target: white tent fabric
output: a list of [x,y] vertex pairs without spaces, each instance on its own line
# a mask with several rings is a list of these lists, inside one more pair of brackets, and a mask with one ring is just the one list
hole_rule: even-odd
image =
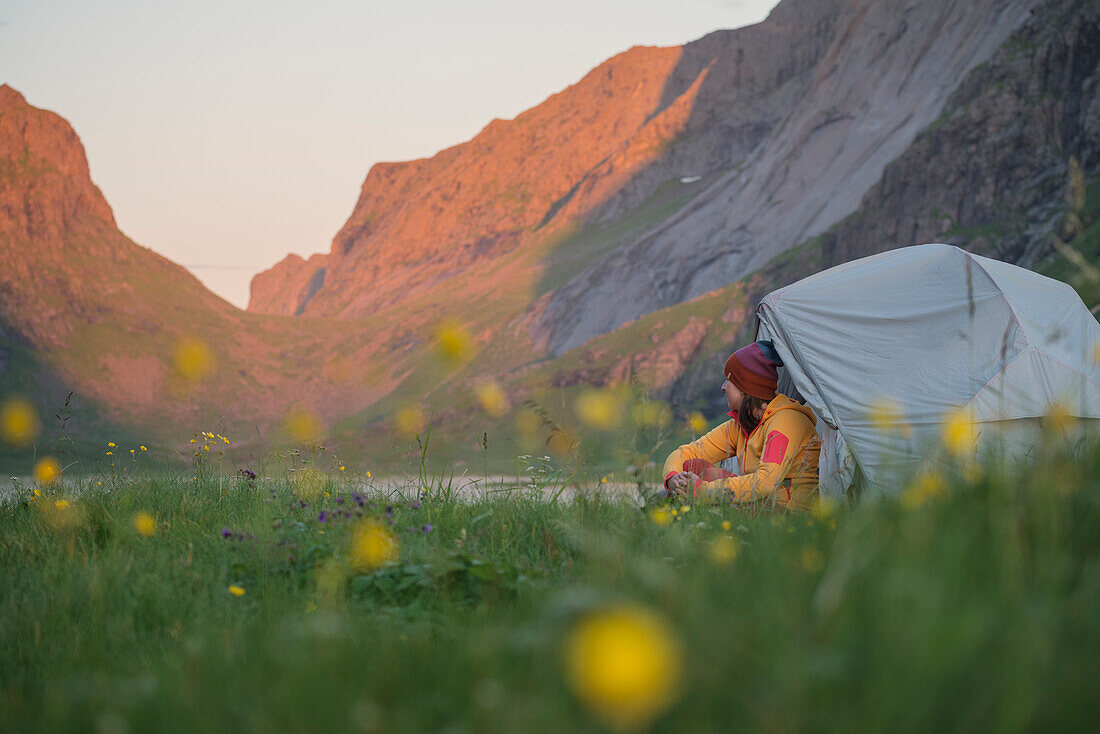
[[[759,339],[771,339],[801,394],[818,415],[822,440],[821,491],[824,496],[842,496],[861,472],[865,489],[889,495],[897,493],[916,473],[942,460],[939,448],[946,416],[965,408],[980,432],[979,444],[987,444],[996,435],[998,448],[1018,456],[1034,447],[1037,423],[1056,403],[1093,430],[1100,426],[1100,365],[1096,363],[1100,326],[1070,285],[941,243],[899,249],[840,265],[768,294],[758,307]],[[893,405],[905,430],[887,431],[874,419],[884,405]]]

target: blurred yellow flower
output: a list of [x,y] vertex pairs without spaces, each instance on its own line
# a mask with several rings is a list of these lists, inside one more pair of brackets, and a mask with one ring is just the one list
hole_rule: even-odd
[[524,408],[516,412],[516,427],[518,432],[524,436],[532,436],[538,432],[540,425],[540,419],[537,413],[528,408]]
[[902,506],[908,510],[916,509],[932,498],[943,496],[947,490],[946,484],[938,474],[932,473],[924,473],[919,476],[902,492],[900,499]]
[[245,589],[239,586],[235,585],[230,585],[228,588],[228,592],[232,595],[236,597],[240,597],[246,594]]
[[673,514],[668,507],[662,505],[651,510],[649,514],[652,521],[659,526],[666,527],[671,524],[673,518]]
[[398,411],[395,416],[395,428],[399,435],[407,439],[412,438],[419,434],[424,430],[425,420],[423,413],[417,406],[408,406]]
[[11,445],[19,447],[29,445],[37,436],[40,429],[38,418],[33,406],[29,401],[19,397],[8,397],[0,407],[0,439]]
[[560,456],[565,456],[571,454],[579,445],[577,438],[572,432],[566,429],[552,430],[546,441],[547,447],[551,453]]
[[825,565],[825,555],[815,547],[807,546],[802,549],[801,556],[801,564],[803,569],[809,573],[816,573],[822,570]]
[[484,382],[475,387],[475,391],[476,397],[483,411],[489,415],[497,418],[507,412],[508,406],[507,399],[504,392],[496,382]]
[[947,416],[944,424],[943,443],[948,451],[957,458],[967,458],[972,456],[975,448],[976,440],[976,427],[969,414],[966,410],[960,410]]
[[144,445],[142,445],[139,447],[140,451],[144,452],[148,450],[147,449]]
[[636,606],[621,606],[590,613],[581,619],[570,632],[565,647],[565,660],[568,683],[578,698],[610,726],[620,729],[630,729],[642,727],[669,707],[678,697],[683,670],[682,653],[677,642],[667,631],[671,626],[647,610]]
[[731,525],[730,521],[726,520],[721,523],[721,528],[725,531],[729,531],[731,527]]
[[338,469],[340,472],[344,472],[346,467],[344,465],[340,465]]
[[108,448],[112,448],[116,447],[116,444],[113,442],[108,442],[107,446]]
[[1054,402],[1050,407],[1048,411],[1044,422],[1044,426],[1048,431],[1061,434],[1066,433],[1072,430],[1076,424],[1077,419],[1069,410],[1066,406],[1058,402]]
[[699,434],[706,432],[708,425],[706,420],[702,413],[695,411],[688,415],[687,422],[689,427],[692,432]]
[[315,414],[303,406],[298,405],[291,408],[286,417],[285,426],[288,433],[293,441],[299,443],[312,444],[317,442],[321,439],[323,432],[323,427],[321,422]]
[[691,508],[691,506],[685,504],[680,507],[680,513],[683,514],[690,512]]
[[620,424],[622,415],[622,407],[618,397],[613,391],[605,389],[587,389],[579,395],[574,404],[577,417],[581,422],[590,427],[598,430],[609,431],[614,429]]
[[812,508],[812,514],[818,520],[823,522],[832,518],[836,511],[838,503],[833,498],[821,496]]
[[460,324],[453,320],[449,319],[440,322],[434,333],[434,345],[437,356],[451,367],[466,361],[473,355],[473,340],[468,331]]
[[108,456],[114,455],[112,451],[108,451],[104,454]]
[[658,401],[647,401],[642,403],[635,405],[631,412],[634,421],[640,425],[646,427],[663,427],[669,425],[672,419],[672,413],[669,407],[665,403]]
[[894,399],[883,397],[878,397],[872,403],[869,410],[868,417],[877,430],[883,433],[899,433],[904,436],[911,436],[911,427],[904,421],[901,404]]
[[726,565],[735,560],[739,552],[739,547],[737,541],[728,536],[719,536],[710,543],[709,550],[709,556],[712,562],[718,565]]
[[140,511],[133,517],[133,524],[136,531],[146,537],[152,537],[156,531],[156,522],[152,515],[144,511]]
[[194,337],[185,337],[176,344],[173,354],[173,366],[177,375],[188,381],[198,381],[207,377],[214,370],[214,358],[213,354],[207,345],[199,339]]
[[59,510],[64,510],[68,508],[71,504],[66,500],[63,499],[55,501],[55,507]]
[[370,519],[362,522],[354,529],[349,555],[352,567],[357,571],[372,571],[396,561],[399,556],[399,545],[396,537],[391,531],[376,520]]
[[61,468],[58,460],[51,456],[47,456],[40,459],[35,465],[33,474],[36,481],[39,485],[49,485],[55,482],[58,478],[61,472]]

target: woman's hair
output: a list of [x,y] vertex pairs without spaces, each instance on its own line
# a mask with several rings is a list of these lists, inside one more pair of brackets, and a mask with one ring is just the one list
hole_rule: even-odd
[[761,412],[765,409],[769,402],[755,397],[743,394],[741,403],[738,412],[738,421],[747,434],[752,432],[759,425],[759,420],[756,415],[758,408]]

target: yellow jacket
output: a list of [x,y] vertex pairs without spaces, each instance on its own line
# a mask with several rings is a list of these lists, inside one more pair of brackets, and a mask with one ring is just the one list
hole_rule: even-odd
[[775,496],[775,502],[783,506],[809,507],[817,494],[820,441],[815,429],[816,419],[811,409],[779,393],[767,406],[759,424],[750,434],[746,434],[735,417],[712,430],[700,438],[673,451],[666,460],[664,468],[665,479],[683,470],[684,462],[690,459],[700,459],[715,464],[735,455],[738,459],[741,475],[697,484],[694,497],[705,499],[725,498],[739,503]]

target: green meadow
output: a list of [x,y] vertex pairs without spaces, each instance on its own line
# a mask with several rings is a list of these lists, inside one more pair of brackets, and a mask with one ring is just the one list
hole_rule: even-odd
[[252,478],[205,471],[137,470],[36,487],[19,481],[0,510],[0,730],[13,732],[524,731],[1056,731],[1093,729],[1100,704],[1100,451],[1058,449],[1052,439],[1027,466],[988,465],[903,491],[899,499],[823,505],[811,514],[792,514],[770,507],[643,502],[649,483],[613,493],[600,482],[553,498],[560,475],[547,465],[537,481],[508,479],[478,497],[459,496],[442,475],[421,476],[395,488],[350,467],[305,464]]

